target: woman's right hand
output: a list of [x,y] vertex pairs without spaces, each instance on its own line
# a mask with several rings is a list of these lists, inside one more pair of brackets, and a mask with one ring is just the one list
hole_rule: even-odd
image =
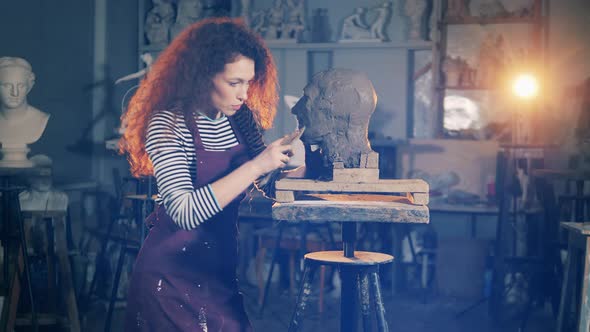
[[293,153],[291,144],[283,144],[285,137],[283,137],[276,140],[266,147],[267,148],[251,161],[258,171],[260,176],[268,173],[278,168],[284,168],[290,160],[290,157]]

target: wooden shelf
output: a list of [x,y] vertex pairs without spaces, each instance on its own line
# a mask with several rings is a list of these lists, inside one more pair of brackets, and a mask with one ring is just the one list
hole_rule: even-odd
[[494,89],[489,87],[473,86],[437,86],[437,89],[442,90],[469,90],[492,91],[496,89]]
[[391,48],[414,49],[418,49],[429,50],[433,47],[433,43],[429,41],[418,41],[396,42],[378,42],[370,41],[364,42],[360,41],[354,42],[341,42],[319,43],[284,43],[272,41],[267,41],[268,47],[274,49],[306,49],[310,50],[337,49],[371,48]]
[[167,45],[164,46],[160,45],[141,45],[139,48],[141,53],[148,52],[161,52]]
[[[433,46],[433,43],[429,41],[418,41],[396,42],[375,42],[371,41],[367,42],[342,42],[320,43],[295,43],[276,41],[266,41],[267,46],[271,49],[288,49],[311,50],[311,51],[318,50],[347,49],[356,49],[377,48],[386,49],[393,48],[415,50],[431,50]],[[157,45],[142,45],[140,48],[140,52],[161,52],[165,47]]]

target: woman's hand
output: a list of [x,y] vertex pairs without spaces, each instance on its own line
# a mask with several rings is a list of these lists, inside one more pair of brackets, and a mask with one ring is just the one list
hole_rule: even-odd
[[285,137],[283,137],[276,140],[266,147],[266,149],[255,158],[251,161],[259,173],[260,177],[261,176],[268,173],[278,168],[284,168],[287,164],[293,154],[291,144],[283,144]]

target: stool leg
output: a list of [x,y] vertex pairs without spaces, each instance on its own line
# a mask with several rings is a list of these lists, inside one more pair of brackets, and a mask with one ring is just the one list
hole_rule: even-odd
[[275,265],[277,261],[278,253],[283,232],[285,226],[282,223],[279,228],[279,234],[278,234],[274,250],[268,276],[266,282],[264,289],[262,303],[259,310],[259,315],[262,316],[264,309],[268,296],[271,281]]
[[258,251],[256,255],[256,273],[258,288],[258,306],[262,306],[264,295],[264,289],[265,283],[263,275],[264,259],[266,255],[266,248],[262,247],[262,241],[259,240],[259,244]]
[[584,248],[582,257],[583,261],[583,268],[582,285],[580,295],[580,310],[578,326],[578,331],[582,331],[586,332],[589,331],[590,323],[590,304],[588,303],[590,300],[590,290],[589,286],[590,280],[590,258],[588,255],[590,252],[590,241],[587,236],[585,239]]
[[80,327],[79,316],[74,284],[72,274],[72,270],[68,254],[68,242],[66,238],[67,219],[64,217],[62,218],[54,219],[55,225],[55,231],[56,239],[55,243],[56,247],[62,286],[61,287],[62,293],[65,300],[66,307],[70,328],[70,332],[80,332]]
[[370,298],[369,287],[369,282],[368,275],[365,270],[358,274],[358,288],[361,311],[362,318],[363,322],[363,330],[366,332],[372,331],[371,324]]
[[575,251],[572,245],[570,243],[568,250],[566,262],[564,275],[562,283],[561,296],[558,315],[557,324],[557,332],[565,331],[565,327],[564,325],[567,321],[567,317],[569,314],[569,305],[571,302],[569,297],[574,280],[574,267],[575,263],[574,261]]
[[126,251],[126,246],[122,245],[120,249],[115,275],[113,281],[112,289],[104,327],[104,332],[108,332],[110,331],[113,312],[114,310],[114,305],[117,298],[117,294],[121,275]]
[[340,332],[353,332],[357,330],[358,320],[356,307],[357,303],[357,284],[358,266],[339,265],[339,271],[341,282],[340,313]]
[[294,294],[295,290],[295,258],[296,254],[294,250],[289,250],[289,295],[291,298]]
[[320,314],[323,313],[324,303],[324,299],[325,279],[325,274],[326,266],[321,266],[320,269],[320,285],[319,292],[318,307],[318,311]]
[[377,268],[369,273],[370,279],[370,286],[374,296],[375,300],[375,306],[377,314],[378,331],[385,332],[389,331],[387,322],[385,318],[385,309],[382,298],[381,294],[379,278],[378,272]]
[[45,242],[46,246],[45,250],[48,279],[48,288],[47,292],[49,300],[48,304],[50,308],[54,309],[58,307],[55,300],[57,298],[56,293],[57,283],[56,279],[55,262],[55,253],[54,249],[55,245],[55,235],[53,223],[54,222],[52,218],[33,218],[32,222],[43,222],[45,225],[45,232],[46,237]]
[[16,208],[15,210],[16,214],[16,220],[18,227],[20,238],[21,243],[20,248],[22,251],[22,257],[23,261],[25,278],[29,295],[29,299],[31,308],[31,317],[32,321],[33,331],[37,332],[38,328],[37,311],[35,307],[35,303],[33,297],[33,293],[30,268],[28,256],[28,252],[25,233],[23,216],[20,212],[20,203],[18,199],[18,194],[15,192],[11,192],[11,195],[13,203]]
[[290,323],[288,331],[293,332],[297,331],[301,325],[301,319],[303,314],[309,297],[311,293],[311,286],[315,272],[317,268],[317,264],[306,261],[303,266],[305,266],[303,276],[301,282],[302,282],[297,299],[294,312]]

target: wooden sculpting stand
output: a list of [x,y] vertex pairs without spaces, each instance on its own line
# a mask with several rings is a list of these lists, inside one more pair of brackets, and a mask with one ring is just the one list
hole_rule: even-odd
[[[14,185],[23,182],[27,177],[45,175],[45,170],[38,168],[0,168],[0,213],[0,241],[4,251],[3,272],[1,292],[2,301],[0,319],[0,331],[13,331],[15,326],[26,325],[31,325],[33,331],[39,331],[39,325],[61,325],[69,328],[70,332],[76,332],[80,331],[77,306],[74,289],[72,272],[69,260],[66,237],[66,211],[21,211],[18,195],[27,187]],[[48,272],[48,286],[47,291],[51,292],[49,298],[56,299],[55,288],[58,284],[54,277],[57,273],[53,266],[59,271],[61,291],[65,308],[65,315],[57,314],[58,308],[56,303],[49,308],[57,313],[38,313],[32,287],[27,234],[28,225],[32,225],[32,219],[45,225],[43,254],[46,256]],[[27,294],[31,313],[17,317],[17,312],[20,296]]]
[[[399,180],[383,179],[379,179],[378,159],[379,155],[375,152],[361,156],[361,168],[346,169],[341,162],[335,162],[333,169],[333,178],[330,182],[301,179],[282,179],[276,183],[276,201],[286,203],[295,201],[295,192],[333,193],[370,194],[395,194],[404,193],[407,200],[411,205],[427,205],[429,202],[429,186],[425,181],[418,179]],[[352,200],[356,200],[353,196],[349,196]],[[412,222],[410,219],[404,222]]]
[[[363,260],[362,255],[355,256],[356,222],[413,223],[429,223],[429,211],[427,206],[429,198],[429,186],[425,181],[417,179],[401,180],[379,179],[378,153],[371,153],[361,158],[363,168],[346,169],[339,163],[334,164],[332,181],[321,181],[302,179],[283,179],[276,182],[277,201],[272,208],[273,219],[290,222],[311,221],[334,222],[342,222],[342,236],[343,250],[341,258],[347,261]],[[353,331],[355,326],[355,314],[354,301],[356,282],[353,275],[345,273],[341,275],[342,281],[341,310],[341,331]],[[387,330],[386,325],[383,330]]]
[[[56,312],[50,313],[37,313],[38,325],[60,325],[65,326],[72,332],[80,331],[78,312],[74,289],[72,271],[68,255],[66,235],[66,211],[28,211],[23,213],[25,225],[30,225],[35,221],[44,224],[45,230],[44,246],[43,250],[46,258],[48,270],[48,294],[51,302],[50,307]],[[25,263],[21,248],[17,248],[17,264],[9,280],[9,294],[6,305],[7,320],[6,327],[9,332],[16,325],[31,325],[33,319],[31,315],[25,315],[21,317],[17,317],[16,313],[21,293],[21,281]],[[58,268],[60,279],[60,290],[65,306],[65,316],[58,313],[60,309],[55,301],[57,297],[56,290],[57,280],[55,280],[56,273],[54,266]],[[28,227],[24,226],[25,234]]]

